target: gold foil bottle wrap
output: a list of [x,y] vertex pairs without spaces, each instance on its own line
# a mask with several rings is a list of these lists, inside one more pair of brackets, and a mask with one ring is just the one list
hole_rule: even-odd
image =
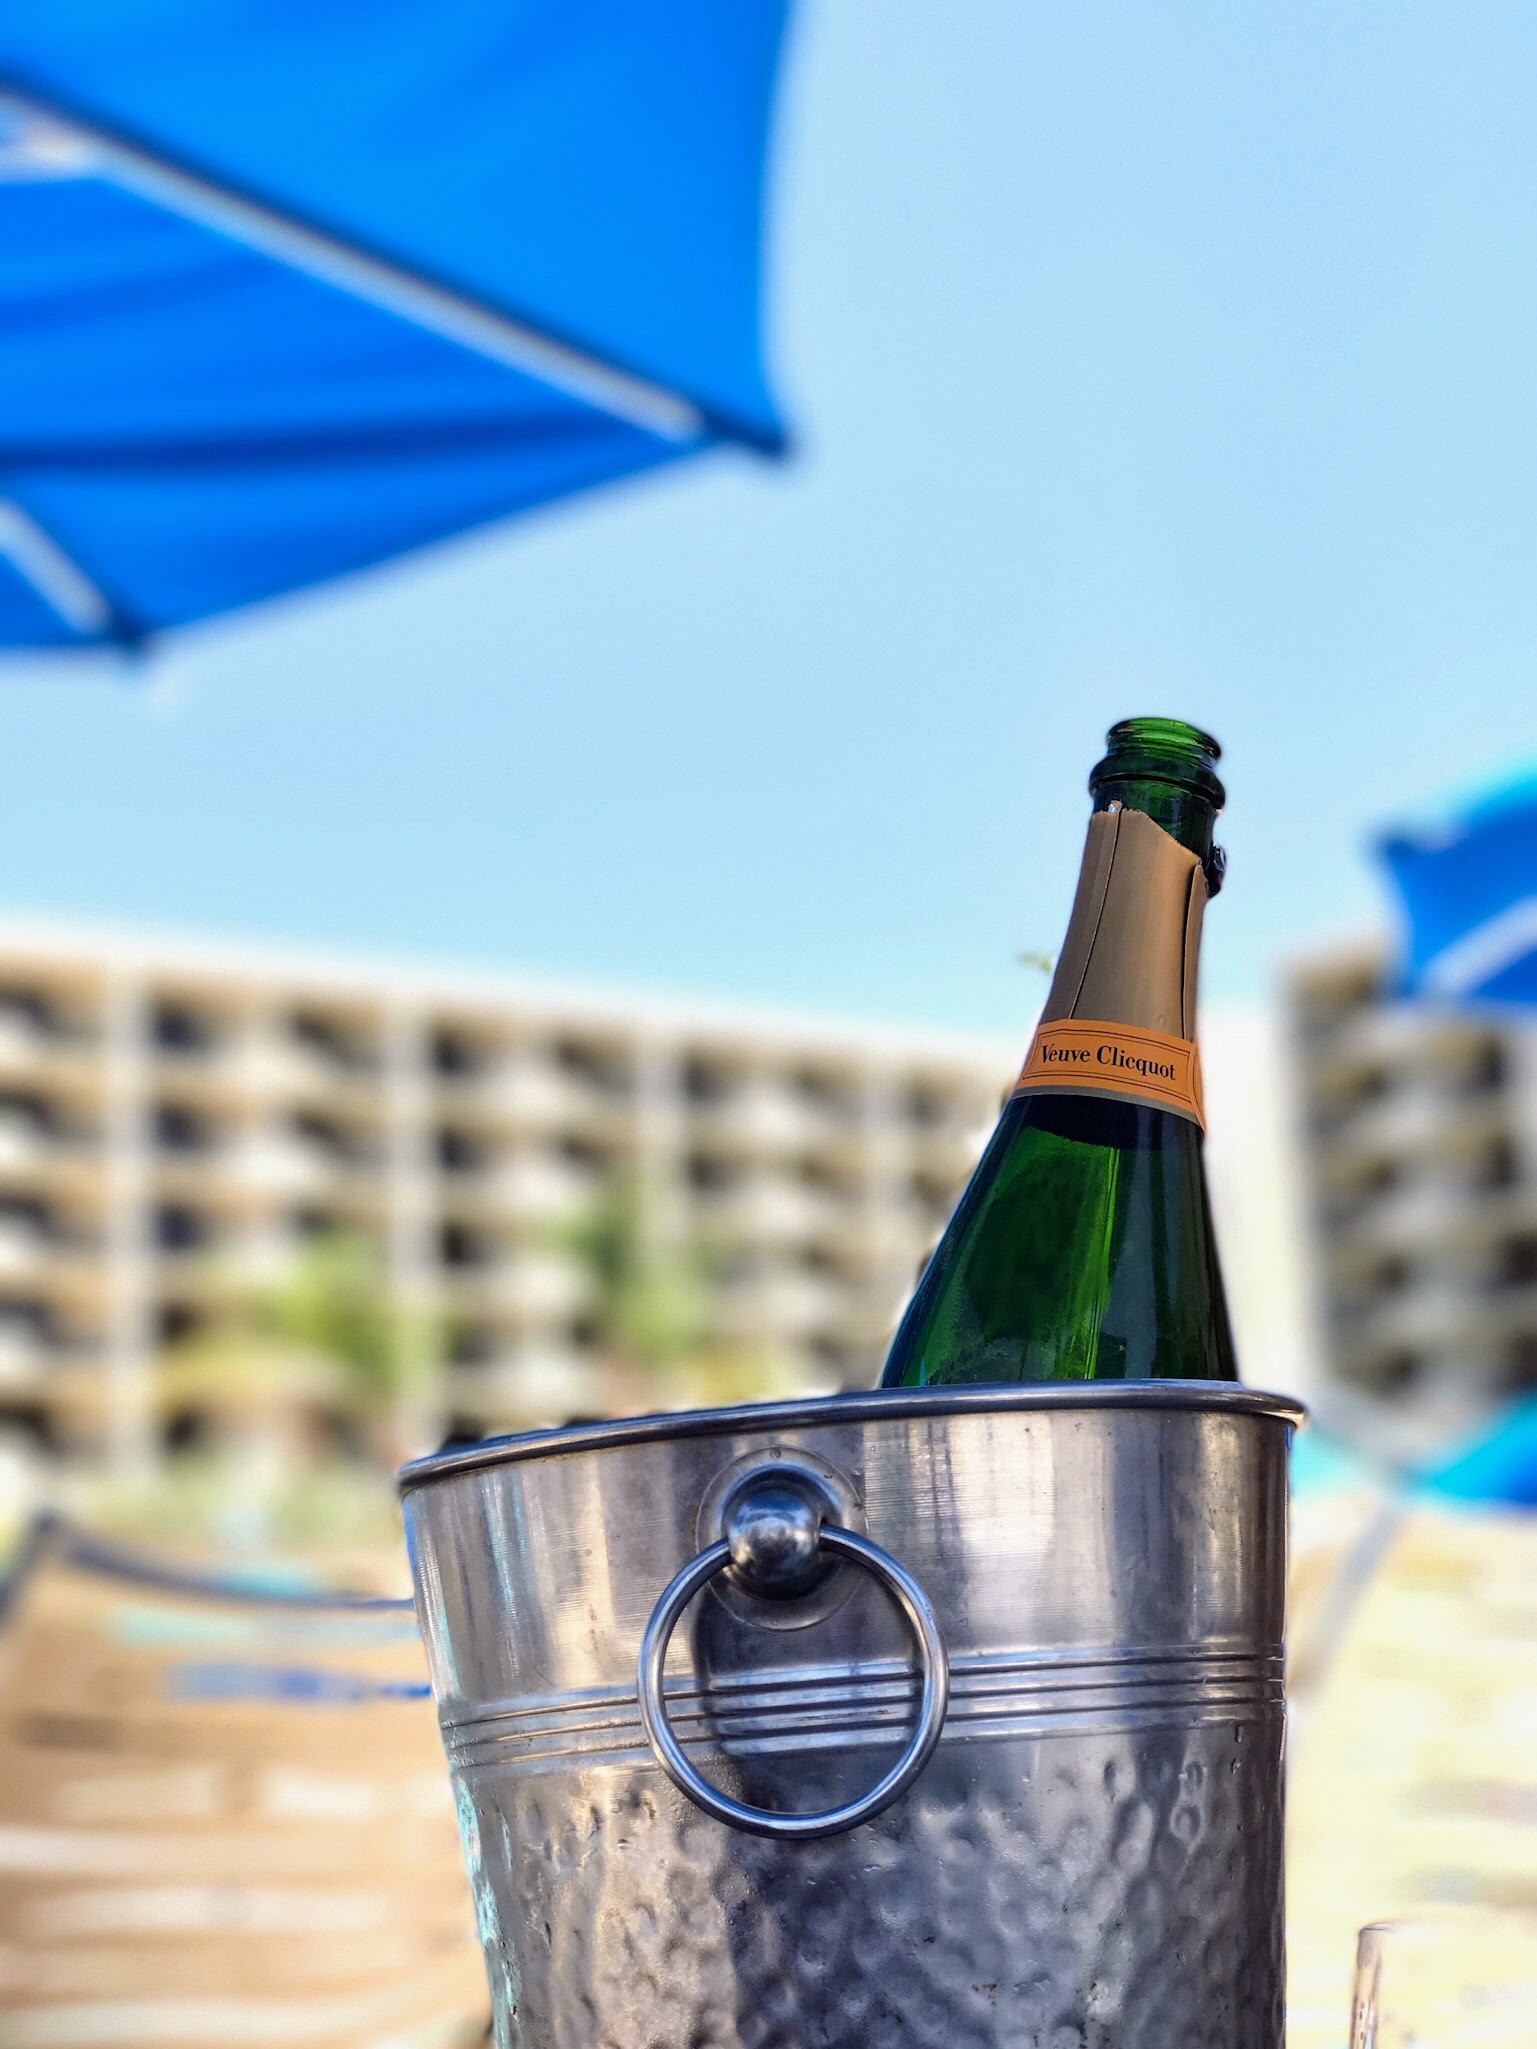
[[1204,1128],[1199,1059],[1195,1044],[1195,1008],[1200,930],[1208,891],[1199,859],[1144,814],[1121,808],[1093,814],[1069,927],[1045,1007],[1018,1083],[1019,1091],[1103,1095],[1185,1115]]

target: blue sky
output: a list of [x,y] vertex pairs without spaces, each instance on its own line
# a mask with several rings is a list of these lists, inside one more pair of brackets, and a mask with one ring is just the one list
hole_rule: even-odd
[[287,939],[897,1020],[1023,1030],[1041,985],[1013,956],[1058,942],[1082,840],[1085,775],[1110,720],[1138,710],[1194,717],[1225,742],[1231,881],[1208,926],[1207,992],[1231,1000],[1265,990],[1288,952],[1381,915],[1364,843],[1373,825],[1537,750],[1537,12],[1505,4],[1021,5],[1019,0],[916,0],[887,11],[814,0],[800,14],[780,122],[771,322],[777,376],[802,452],[783,469],[728,455],[184,637],[141,668],[12,660],[0,671],[0,904]]

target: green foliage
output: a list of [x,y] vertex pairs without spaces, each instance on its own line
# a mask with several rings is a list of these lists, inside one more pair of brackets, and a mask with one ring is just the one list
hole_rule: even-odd
[[562,1231],[561,1242],[583,1262],[592,1280],[594,1309],[604,1347],[629,1387],[620,1400],[701,1406],[795,1393],[802,1382],[796,1361],[766,1345],[724,1342],[710,1335],[709,1281],[720,1251],[699,1235],[671,1232],[663,1227],[669,1191],[630,1173],[615,1176],[589,1210]]
[[94,1482],[70,1502],[71,1510],[96,1528],[134,1540],[247,1550],[272,1545],[301,1548],[346,1546],[373,1551],[395,1551],[400,1543],[400,1518],[391,1474],[377,1466],[336,1458],[287,1467],[253,1495],[252,1478],[237,1450],[225,1446],[175,1455],[142,1480],[107,1479]]
[[284,1273],[267,1286],[237,1288],[220,1323],[169,1349],[158,1374],[162,1404],[173,1405],[179,1400],[210,1408],[253,1413],[299,1403],[347,1410],[365,1424],[381,1423],[424,1384],[433,1366],[435,1329],[428,1318],[403,1311],[392,1300],[382,1255],[374,1242],[361,1233],[335,1232],[309,1239]]
[[252,1303],[255,1326],[269,1336],[335,1361],[344,1373],[350,1404],[361,1412],[374,1415],[420,1386],[431,1366],[431,1330],[426,1318],[409,1315],[392,1303],[382,1257],[374,1242],[360,1233],[333,1232],[311,1238],[286,1274]]
[[587,1267],[594,1283],[595,1307],[603,1335],[612,1350],[654,1374],[663,1374],[695,1355],[704,1338],[707,1306],[702,1257],[696,1245],[659,1242],[657,1234],[647,1229],[646,1191],[636,1174],[616,1175],[594,1204],[566,1231],[567,1242]]

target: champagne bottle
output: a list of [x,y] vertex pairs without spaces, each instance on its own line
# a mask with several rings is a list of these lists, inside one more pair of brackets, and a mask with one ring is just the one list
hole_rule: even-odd
[[1107,1378],[1235,1379],[1236,1367],[1202,1163],[1203,1108],[1194,1030],[1197,957],[1203,909],[1220,885],[1226,861],[1212,834],[1225,794],[1213,768],[1221,750],[1207,734],[1179,721],[1141,717],[1116,724],[1089,783],[1094,809],[1068,933],[1018,1085],[900,1324],[883,1377],[885,1387]]

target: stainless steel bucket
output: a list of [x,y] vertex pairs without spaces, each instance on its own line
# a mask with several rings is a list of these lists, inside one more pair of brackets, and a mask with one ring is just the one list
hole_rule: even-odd
[[1282,2041],[1282,1639],[1290,1402],[1222,1384],[1161,1382],[878,1394],[623,1421],[494,1442],[408,1467],[403,1484],[416,1587],[503,2046],[534,2049],[1279,2049]]

